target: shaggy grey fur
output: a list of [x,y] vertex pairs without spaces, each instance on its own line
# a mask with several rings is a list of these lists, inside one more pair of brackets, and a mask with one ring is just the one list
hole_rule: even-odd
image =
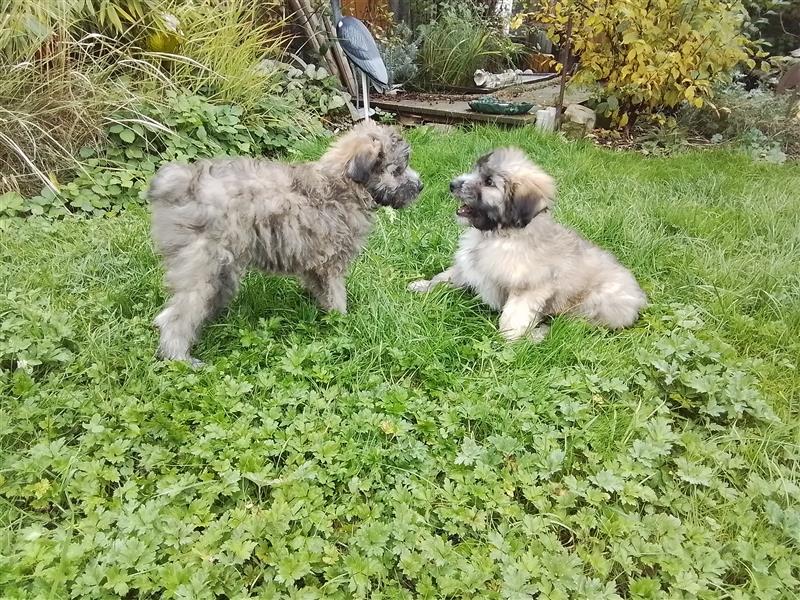
[[172,163],[163,166],[152,180],[149,191],[152,208],[152,235],[166,267],[166,284],[171,295],[165,308],[154,320],[160,331],[160,357],[201,364],[189,355],[204,322],[224,308],[233,297],[247,268],[257,268],[270,273],[296,276],[323,309],[346,312],[345,276],[350,264],[362,248],[371,227],[375,208],[380,204],[400,208],[412,203],[423,187],[418,175],[408,167],[410,148],[394,129],[369,122],[357,126],[334,143],[319,161],[301,164],[284,164],[249,158],[222,158],[199,161],[191,165]]
[[500,311],[500,330],[507,339],[515,339],[526,336],[536,341],[543,339],[549,328],[541,323],[546,316],[561,314],[579,315],[594,323],[620,329],[632,325],[646,304],[646,297],[631,273],[609,253],[553,220],[549,210],[555,197],[554,181],[517,149],[507,148],[497,150],[479,159],[472,172],[455,178],[451,183],[451,191],[462,203],[457,212],[459,221],[468,227],[462,235],[452,267],[428,280],[412,282],[409,287],[412,291],[425,293],[441,282],[473,289],[485,303]]

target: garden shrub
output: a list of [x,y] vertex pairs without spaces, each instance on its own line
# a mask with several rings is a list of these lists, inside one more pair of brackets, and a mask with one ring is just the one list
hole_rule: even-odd
[[[302,114],[312,96],[314,87],[303,74],[300,79],[294,73],[285,80],[285,91],[279,96],[266,97],[259,106],[248,112],[238,105],[215,104],[203,96],[168,92],[164,101],[139,108],[136,114],[119,113],[111,117],[112,124],[107,129],[107,142],[99,149],[87,146],[81,150],[81,168],[74,179],[58,187],[57,193],[46,187],[39,195],[27,199],[12,193],[0,197],[0,216],[44,215],[51,218],[73,213],[101,215],[117,213],[130,204],[143,201],[148,181],[160,164],[170,160],[187,161],[222,155],[240,155],[273,156],[286,153],[298,141],[313,133],[323,133],[320,124],[310,115]],[[329,103],[328,96],[317,93],[316,102],[323,104]],[[305,72],[320,73],[312,67]]]
[[436,19],[418,28],[419,45],[418,62],[419,71],[414,83],[424,88],[443,86],[473,86],[473,74],[476,69],[501,69],[509,66],[513,57],[518,51],[517,46],[506,37],[485,9],[470,3],[459,3],[453,2],[440,5]]
[[[123,0],[103,3],[100,13],[96,2],[57,2],[45,9],[41,3],[25,0],[9,8],[0,33],[0,54],[3,60],[3,76],[0,80],[0,194],[30,196],[44,184],[52,195],[81,168],[80,150],[85,147],[100,148],[113,115],[121,113],[146,121],[148,115],[136,114],[140,107],[160,103],[168,91],[206,96],[218,104],[233,104],[255,112],[270,96],[278,99],[286,92],[286,83],[280,75],[259,65],[264,58],[277,57],[284,50],[285,39],[280,33],[281,20],[265,19],[261,7],[271,5],[250,0],[210,1],[177,4],[171,0]],[[178,44],[169,55],[147,51],[150,35],[159,31],[153,24],[155,14],[159,23],[177,19]],[[125,13],[133,20],[144,10],[145,14],[121,34],[107,24],[109,11],[122,10],[129,4],[148,8]],[[161,14],[174,9],[174,15],[168,19]],[[30,27],[30,36],[19,28]]]
[[[324,70],[305,64],[301,70],[270,59],[280,56],[285,39],[280,32],[281,21],[265,17],[263,9],[273,4],[242,0],[177,3],[167,0],[127,0],[109,4],[106,10],[123,9],[126,2],[174,13],[180,43],[168,54],[156,54],[143,49],[153,31],[150,12],[140,17],[141,35],[137,38],[128,30],[117,38],[100,34],[106,29],[88,4],[82,8],[58,4],[38,17],[34,6],[30,18],[41,25],[42,35],[21,49],[0,35],[9,67],[8,72],[0,81],[0,216],[40,215],[55,216],[72,213],[111,214],[138,200],[144,182],[162,160],[239,153],[275,155],[308,132],[319,131],[318,117],[340,109],[345,103],[336,80]],[[128,15],[133,20],[140,12],[137,8]]]
[[[154,79],[162,89],[166,85],[156,66],[144,60],[129,47],[119,47],[105,37],[73,38],[67,34],[48,43],[48,56],[32,60],[20,58],[16,63],[6,63],[0,82],[0,193],[11,191],[29,195],[45,185],[55,190],[59,180],[68,178],[79,165],[78,153],[81,147],[101,145],[108,116],[119,110],[140,105],[149,94],[147,90]],[[125,64],[138,75],[134,82],[114,76],[119,64]]]
[[681,0],[632,0],[622,3],[607,0],[591,3],[541,0],[535,17],[548,26],[548,33],[555,42],[564,43],[563,35],[568,21],[572,21],[573,51],[581,58],[574,83],[602,82],[604,98],[597,111],[612,117],[612,122],[622,127],[631,126],[640,113],[675,107],[685,102],[699,109],[713,97],[714,85],[728,79],[730,71],[741,63],[755,66],[753,58],[764,54],[742,32],[747,16],[740,3],[703,0],[688,3]]
[[340,90],[341,85],[338,79],[332,75],[323,67],[319,67],[312,64],[302,64],[298,67],[284,63],[278,63],[283,73],[281,83],[280,97],[288,100],[296,105],[298,111],[308,111],[314,115],[327,116],[332,116],[346,105],[345,98],[349,99],[349,94]]
[[398,23],[381,38],[377,40],[382,57],[387,68],[390,85],[404,84],[413,80],[418,72],[417,61],[421,40],[414,37],[413,33],[404,23]]
[[745,147],[756,158],[764,159],[780,163],[788,157],[800,157],[800,106],[791,95],[776,96],[772,90],[757,88],[748,91],[740,80],[731,84],[718,86],[714,92],[714,106],[706,105],[700,109],[682,109],[677,116],[677,123],[692,133],[717,142],[736,142]]
[[762,39],[772,55],[785,55],[800,46],[800,3],[795,0],[743,0],[743,4],[749,15],[748,34],[753,38]]

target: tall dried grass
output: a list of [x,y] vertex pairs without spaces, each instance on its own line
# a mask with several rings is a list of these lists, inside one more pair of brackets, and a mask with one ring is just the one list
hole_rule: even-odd
[[[104,133],[116,114],[125,113],[132,119],[156,126],[141,107],[159,105],[170,88],[204,94],[215,100],[239,104],[246,109],[256,106],[276,90],[275,74],[258,66],[262,59],[279,56],[286,46],[280,23],[263,19],[263,3],[252,0],[201,1],[190,4],[164,0],[158,6],[177,15],[181,30],[175,33],[178,44],[172,53],[148,51],[148,39],[154,32],[152,13],[133,23],[125,32],[113,37],[94,31],[104,28],[60,8],[58,2],[40,23],[45,30],[36,36],[15,34],[8,27],[28,26],[10,12],[0,12],[0,25],[7,25],[0,38],[0,168],[0,194],[14,190],[28,195],[46,186],[57,192],[59,182],[81,168],[80,150],[85,146],[96,147],[102,145]],[[42,4],[31,0],[22,0],[21,4],[31,4],[32,10]]]
[[99,146],[111,115],[124,110],[134,114],[146,98],[157,101],[156,88],[170,87],[172,83],[155,64],[135,54],[127,46],[119,47],[111,40],[97,34],[91,34],[80,39],[61,38],[50,42],[47,55],[10,65],[0,83],[0,171],[4,174],[0,186],[0,192],[12,189],[27,194],[45,185],[55,191],[62,173],[80,168],[79,152],[83,146]]

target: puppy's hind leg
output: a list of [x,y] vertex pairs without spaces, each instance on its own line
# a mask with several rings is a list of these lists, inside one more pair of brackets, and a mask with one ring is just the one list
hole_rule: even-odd
[[209,301],[214,292],[200,289],[191,291],[183,291],[173,295],[167,306],[155,319],[154,323],[160,329],[159,356],[164,359],[187,362],[195,367],[200,367],[203,363],[190,355],[190,350],[197,338],[200,328],[211,312]]
[[412,282],[408,285],[408,290],[417,293],[426,293],[432,291],[438,284],[448,284],[454,287],[463,287],[463,282],[459,270],[454,266],[436,275],[430,280],[419,280]]
[[228,268],[223,267],[211,257],[205,256],[205,261],[197,260],[199,256],[193,255],[187,262],[175,264],[167,273],[166,278],[173,293],[165,308],[155,319],[155,324],[160,331],[159,355],[166,360],[175,360],[187,362],[196,368],[203,364],[189,355],[191,348],[196,341],[203,323],[226,306],[238,288],[239,274]]
[[576,307],[571,312],[581,315],[591,322],[600,325],[613,329],[620,329],[628,327],[634,324],[638,318],[640,313],[647,306],[647,297],[632,277],[616,281],[612,281],[593,291]]

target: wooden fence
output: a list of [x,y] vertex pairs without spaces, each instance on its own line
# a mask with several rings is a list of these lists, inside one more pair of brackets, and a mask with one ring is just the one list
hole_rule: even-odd
[[389,10],[389,0],[343,0],[342,5],[343,12],[364,20],[377,13],[383,11],[385,12]]
[[361,20],[382,27],[389,26],[388,19],[391,9],[389,0],[342,0],[342,10],[343,14],[349,14]]
[[[437,15],[439,8],[438,3],[434,0],[342,0],[342,9],[344,14],[349,14],[369,23],[382,27],[387,27],[389,14],[394,15],[395,19],[404,22],[412,28],[429,21]],[[492,12],[498,4],[498,0],[460,0],[486,6]]]

